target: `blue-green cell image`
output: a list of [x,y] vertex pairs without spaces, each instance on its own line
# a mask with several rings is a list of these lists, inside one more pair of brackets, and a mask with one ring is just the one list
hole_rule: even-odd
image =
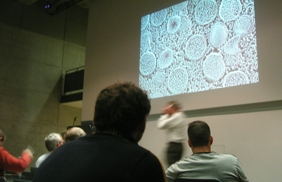
[[140,41],[139,84],[142,89],[146,90],[151,98],[156,98],[197,92],[256,83],[259,82],[256,30],[254,0],[187,0],[158,11],[146,15],[141,18]]

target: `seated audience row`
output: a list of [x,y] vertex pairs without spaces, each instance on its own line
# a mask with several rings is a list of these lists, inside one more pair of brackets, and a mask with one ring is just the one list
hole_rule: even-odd
[[[147,182],[162,182],[167,181],[172,182],[178,179],[212,179],[224,182],[249,182],[239,161],[235,156],[227,154],[219,154],[211,151],[211,146],[213,141],[208,124],[203,121],[194,121],[188,125],[188,144],[193,152],[192,156],[185,157],[169,166],[165,172],[159,159],[152,153],[138,144],[144,133],[146,124],[146,120],[151,108],[150,101],[146,92],[130,82],[112,84],[99,93],[95,105],[94,120],[94,125],[96,129],[95,134],[86,136],[82,129],[74,127],[67,131],[65,139],[66,143],[63,146],[63,139],[60,134],[54,133],[49,134],[45,139],[45,144],[48,152],[40,157],[35,165],[39,167],[33,179],[33,182],[72,182],[83,181],[110,182],[114,181]],[[18,159],[6,153],[2,146],[4,142],[5,136],[0,129],[0,169],[5,170],[13,170],[17,172],[23,171],[31,161],[32,157],[32,153],[27,149],[23,151],[22,157]],[[17,166],[16,163],[8,162],[8,159],[23,164]],[[4,155],[10,156],[5,158],[1,156]]]
[[51,133],[47,136],[45,138],[45,145],[48,152],[44,154],[39,157],[35,164],[36,167],[39,167],[44,160],[56,149],[64,144],[64,142],[69,142],[74,140],[78,138],[86,135],[86,134],[83,129],[82,129],[78,127],[72,127],[65,132],[65,138],[63,139],[61,135],[57,133]]

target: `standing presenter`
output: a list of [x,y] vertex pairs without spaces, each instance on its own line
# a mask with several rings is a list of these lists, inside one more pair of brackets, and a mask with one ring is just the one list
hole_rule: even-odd
[[184,142],[186,138],[185,131],[186,127],[185,126],[185,115],[181,110],[181,105],[176,101],[171,101],[167,103],[163,109],[162,114],[158,120],[157,121],[157,128],[166,130],[168,143],[167,144],[166,157],[167,163],[169,166],[180,160],[182,156],[183,148],[183,142]]

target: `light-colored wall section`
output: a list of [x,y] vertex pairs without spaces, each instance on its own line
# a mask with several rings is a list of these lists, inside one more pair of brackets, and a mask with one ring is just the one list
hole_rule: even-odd
[[60,113],[59,111],[58,125],[63,127],[66,126],[81,125],[81,108],[74,107],[63,104],[60,104],[59,109]]
[[44,143],[44,139],[50,132],[61,132],[73,124],[73,118],[77,116],[76,123],[80,124],[81,116],[81,109],[60,105],[60,98],[62,91],[63,75],[66,70],[84,66],[85,58],[85,50],[88,10],[75,6],[55,16],[48,15],[43,8],[36,6],[28,6],[15,1],[3,0],[5,7],[0,13],[0,119],[0,127],[7,136],[7,140],[4,145],[14,156],[19,156],[21,152],[29,143],[35,150],[34,158],[30,166],[33,166],[39,156],[47,152]]

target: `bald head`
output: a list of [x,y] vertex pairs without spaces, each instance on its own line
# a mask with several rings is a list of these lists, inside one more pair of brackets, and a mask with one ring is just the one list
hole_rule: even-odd
[[86,134],[83,129],[82,129],[78,127],[73,127],[69,129],[68,129],[66,133],[65,140],[65,142],[68,142],[84,136],[86,135]]

